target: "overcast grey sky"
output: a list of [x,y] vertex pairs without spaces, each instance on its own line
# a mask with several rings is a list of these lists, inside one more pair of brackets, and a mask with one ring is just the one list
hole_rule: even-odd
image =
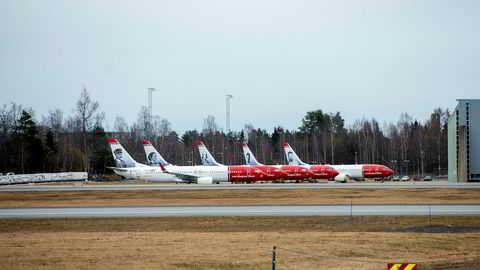
[[240,130],[246,122],[271,131],[274,125],[281,125],[289,129],[297,128],[306,112],[318,109],[328,112],[340,111],[350,126],[355,119],[375,117],[381,122],[396,122],[402,112],[407,112],[415,118],[424,121],[436,106],[454,108],[456,98],[480,98],[480,1],[451,0],[345,1],[280,1],[224,1],[130,1],[0,0],[0,105],[12,101],[33,108],[39,116],[46,115],[49,109],[59,108],[69,115],[84,84],[106,114],[108,127],[113,127],[115,116],[121,116],[133,124],[141,106],[147,106],[147,87],[154,87],[159,90],[153,94],[153,113],[169,120],[178,132],[202,127],[202,120],[210,114],[215,116],[220,127],[225,126],[225,94],[232,94],[232,129]]

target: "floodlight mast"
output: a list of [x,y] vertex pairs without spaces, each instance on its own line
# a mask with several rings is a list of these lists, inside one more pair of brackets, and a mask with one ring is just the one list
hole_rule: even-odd
[[227,94],[226,97],[226,129],[227,135],[230,131],[230,99],[233,98],[233,95]]

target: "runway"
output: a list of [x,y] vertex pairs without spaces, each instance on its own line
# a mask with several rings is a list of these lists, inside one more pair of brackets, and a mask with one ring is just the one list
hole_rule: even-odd
[[435,181],[433,182],[362,182],[340,183],[333,182],[311,183],[265,183],[243,184],[217,184],[209,185],[187,184],[146,184],[136,183],[114,184],[90,184],[87,182],[79,182],[64,184],[36,184],[0,186],[0,192],[46,191],[67,191],[90,190],[235,190],[264,189],[327,189],[331,188],[352,189],[406,188],[407,189],[413,188],[417,189],[428,188],[461,188],[476,189],[480,188],[480,183],[450,183],[446,181]]
[[43,207],[35,208],[0,208],[0,218],[65,218],[74,217],[78,218],[83,217],[180,217],[203,216],[430,216],[480,216],[480,204],[466,204],[450,205],[446,204],[430,205],[396,205],[380,204],[378,205],[261,205],[243,206],[239,205],[229,206],[153,206],[131,207],[126,206],[110,207],[57,207],[47,208]]

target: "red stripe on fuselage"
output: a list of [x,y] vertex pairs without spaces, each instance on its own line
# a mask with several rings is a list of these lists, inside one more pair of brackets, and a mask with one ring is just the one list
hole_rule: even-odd
[[254,167],[248,166],[229,166],[228,169],[228,180],[231,182],[253,182],[265,180],[269,180],[267,174],[263,172],[259,169]]

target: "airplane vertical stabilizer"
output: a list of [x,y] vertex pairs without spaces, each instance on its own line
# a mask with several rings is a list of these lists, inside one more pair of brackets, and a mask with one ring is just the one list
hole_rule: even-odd
[[286,143],[282,146],[284,146],[285,154],[289,165],[308,165],[300,160],[300,159],[292,148],[288,143]]
[[202,141],[198,142],[198,148],[202,162],[202,165],[207,166],[223,166],[223,165],[217,162],[206,147],[203,143]]
[[259,163],[256,159],[255,157],[246,143],[242,143],[242,147],[245,160],[246,164],[248,165],[255,166],[260,165],[258,166],[263,166],[263,164]]
[[148,140],[142,140],[142,144],[143,144],[146,157],[148,165],[153,166],[161,166],[159,165],[165,166],[170,165],[159,153]]
[[138,163],[135,161],[115,138],[109,138],[108,141],[109,144],[112,152],[113,157],[115,161],[115,167],[118,168],[125,168],[136,167]]

